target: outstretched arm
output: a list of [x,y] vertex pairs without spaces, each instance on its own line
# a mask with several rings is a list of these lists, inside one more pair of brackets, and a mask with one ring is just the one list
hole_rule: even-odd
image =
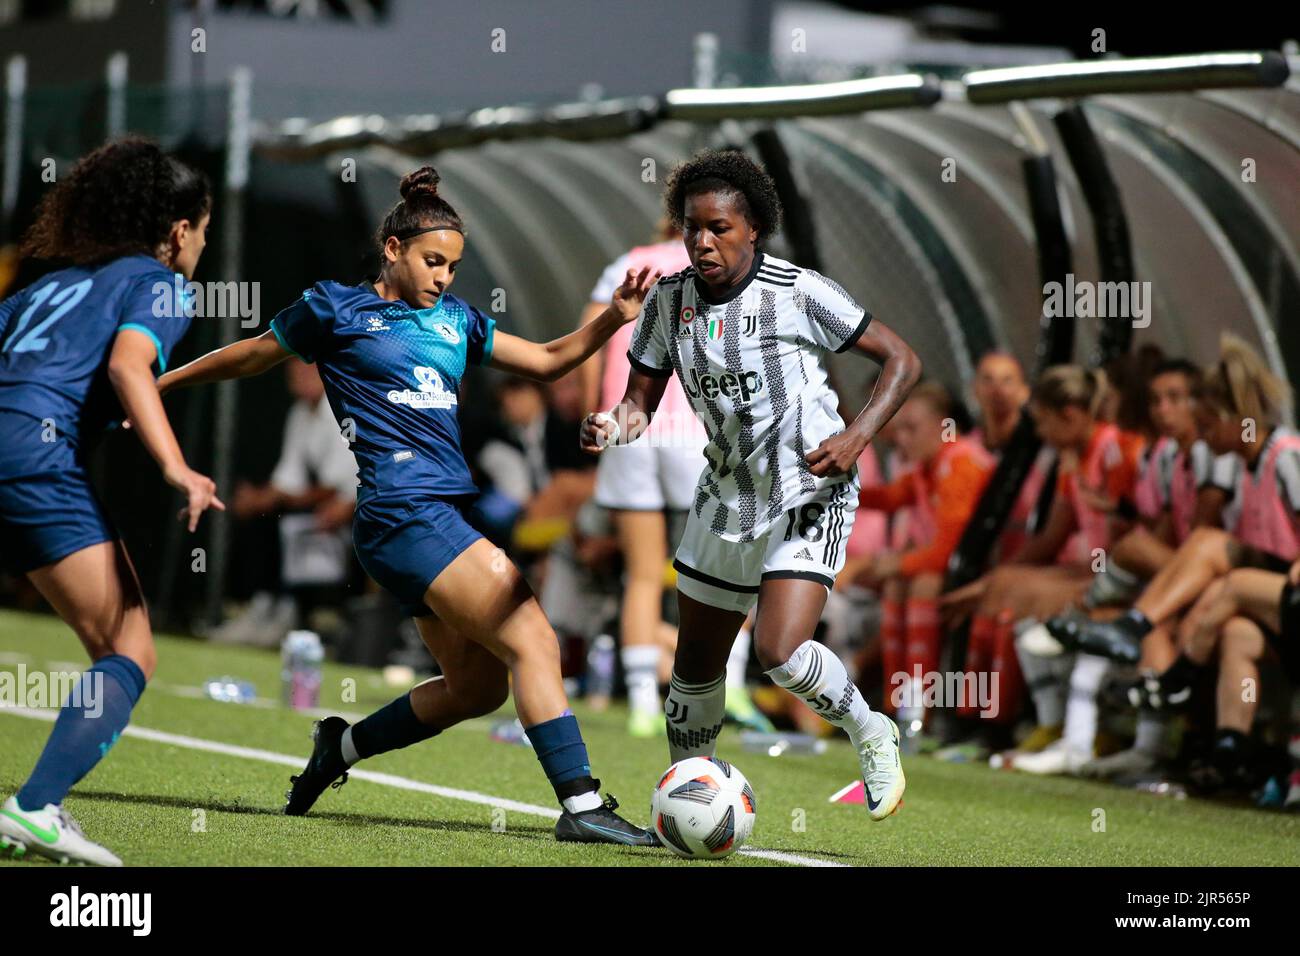
[[853,347],[883,365],[872,395],[852,424],[842,432],[828,438],[806,456],[811,473],[819,477],[847,473],[879,430],[897,412],[920,377],[922,369],[920,358],[899,336],[878,320],[873,320],[858,338]]
[[269,331],[259,336],[239,341],[213,351],[179,368],[165,374],[158,379],[157,388],[161,395],[177,388],[261,374],[290,357],[293,353],[280,344],[273,332]]
[[603,346],[620,326],[637,318],[646,296],[660,274],[646,266],[638,272],[628,270],[624,283],[616,291],[610,306],[595,319],[572,333],[545,343],[539,343],[497,331],[494,336],[490,366],[539,381],[553,381],[562,377],[587,359]]
[[168,483],[184,493],[187,499],[186,513],[189,531],[195,531],[201,513],[210,507],[225,511],[225,506],[215,494],[215,484],[211,479],[190,469],[187,465],[163,407],[152,369],[157,354],[154,340],[133,329],[125,329],[117,335],[109,358],[108,377],[126,415],[149,453],[157,463]]
[[668,383],[670,377],[651,377],[631,367],[624,397],[620,403],[606,412],[592,412],[583,421],[580,432],[580,446],[586,453],[597,454],[610,444],[628,444],[641,435],[653,419]]

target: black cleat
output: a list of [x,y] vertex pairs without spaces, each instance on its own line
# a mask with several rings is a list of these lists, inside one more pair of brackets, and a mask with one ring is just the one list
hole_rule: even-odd
[[1049,634],[1068,650],[1073,651],[1078,648],[1080,628],[1088,622],[1088,618],[1074,608],[1063,613],[1053,617],[1046,621],[1044,625]]
[[[1142,635],[1136,631],[1136,623],[1126,616],[1107,622],[1088,621],[1061,623],[1055,631],[1049,623],[1048,631],[1069,649],[1107,658],[1126,664],[1137,664],[1141,657]],[[1052,619],[1055,624],[1060,619]]]
[[293,787],[286,793],[287,802],[284,809],[285,815],[305,815],[322,793],[331,786],[336,789],[346,783],[348,778],[348,767],[341,756],[340,743],[341,734],[350,726],[341,717],[331,716],[317,722],[313,731],[314,749],[302,773],[289,778]]
[[1250,794],[1262,781],[1263,777],[1254,758],[1253,748],[1245,735],[1229,732],[1220,734],[1213,747],[1207,755],[1194,761],[1188,771],[1189,786],[1194,794],[1200,796],[1225,795],[1242,796]]
[[615,797],[607,794],[603,806],[577,813],[563,812],[555,827],[555,838],[561,842],[606,843],[640,846],[661,846],[660,842],[653,833],[636,826],[625,820],[614,812],[619,807]]

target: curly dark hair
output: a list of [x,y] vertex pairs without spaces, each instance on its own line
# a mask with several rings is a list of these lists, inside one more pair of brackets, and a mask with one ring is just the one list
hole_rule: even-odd
[[212,208],[210,181],[204,173],[163,152],[155,142],[139,137],[128,137],[105,144],[80,159],[40,202],[35,220],[20,245],[21,255],[85,265],[133,254],[157,255],[176,221],[185,220],[197,224]]
[[405,176],[398,186],[402,199],[391,208],[375,235],[375,241],[381,253],[389,235],[398,237],[403,243],[421,232],[433,229],[450,229],[465,234],[464,224],[457,212],[438,192],[440,177],[433,166],[423,166]]
[[760,243],[774,234],[779,229],[782,216],[782,205],[773,179],[762,167],[737,149],[719,149],[701,152],[674,168],[667,179],[664,198],[671,225],[678,230],[684,230],[684,212],[686,199],[690,196],[708,192],[726,192],[738,197],[743,212],[757,231]]

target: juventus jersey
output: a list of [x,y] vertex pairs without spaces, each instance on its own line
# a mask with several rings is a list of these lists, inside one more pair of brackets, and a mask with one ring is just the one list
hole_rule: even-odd
[[[805,455],[845,426],[827,378],[826,353],[847,351],[862,334],[872,319],[841,286],[819,274],[759,252],[746,278],[721,298],[714,298],[692,268],[660,279],[647,298],[635,328],[628,354],[632,366],[644,374],[660,378],[676,373],[710,440],[704,451],[708,462],[695,492],[694,511],[716,536],[729,541],[754,541],[787,512],[830,485],[846,481],[844,476],[815,477]],[[848,478],[855,498],[859,485],[855,466]]]
[[1153,480],[1154,498],[1153,504],[1158,511],[1167,508],[1175,494],[1174,489],[1180,464],[1190,471],[1191,485],[1195,491],[1211,485],[1232,495],[1236,487],[1239,468],[1238,459],[1234,454],[1215,455],[1203,440],[1198,439],[1192,445],[1188,456],[1183,457],[1178,442],[1164,437],[1155,444],[1143,465],[1143,477],[1150,475]]

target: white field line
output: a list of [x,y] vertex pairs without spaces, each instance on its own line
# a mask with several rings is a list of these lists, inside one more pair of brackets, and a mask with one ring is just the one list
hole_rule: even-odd
[[[202,686],[185,685],[153,680],[147,685],[150,690],[167,694],[171,696],[200,700],[213,700]],[[310,717],[319,718],[334,715],[341,716],[350,723],[355,723],[368,715],[358,712],[350,712],[332,708],[306,708],[298,712]],[[241,702],[235,706],[263,709],[289,709],[276,698],[257,697],[250,700]],[[31,655],[22,653],[0,652],[0,667],[35,663],[36,659]],[[86,662],[74,662],[45,660],[44,667],[56,671],[81,672],[86,668]],[[495,723],[491,716],[467,720],[453,726],[450,730],[462,730],[477,729]],[[392,688],[395,694],[399,692],[399,688]]]
[[[348,771],[350,777],[400,789],[431,794],[460,801],[500,808],[553,820],[558,819],[560,811],[554,808],[530,804],[468,790],[440,786],[380,772],[354,769]],[[302,757],[290,755],[128,725],[124,735],[184,748],[298,768],[304,763]],[[737,853],[757,858],[807,867],[845,867],[842,863],[784,852],[742,847]],[[17,707],[0,707],[0,713],[52,722],[57,718],[58,710]]]

